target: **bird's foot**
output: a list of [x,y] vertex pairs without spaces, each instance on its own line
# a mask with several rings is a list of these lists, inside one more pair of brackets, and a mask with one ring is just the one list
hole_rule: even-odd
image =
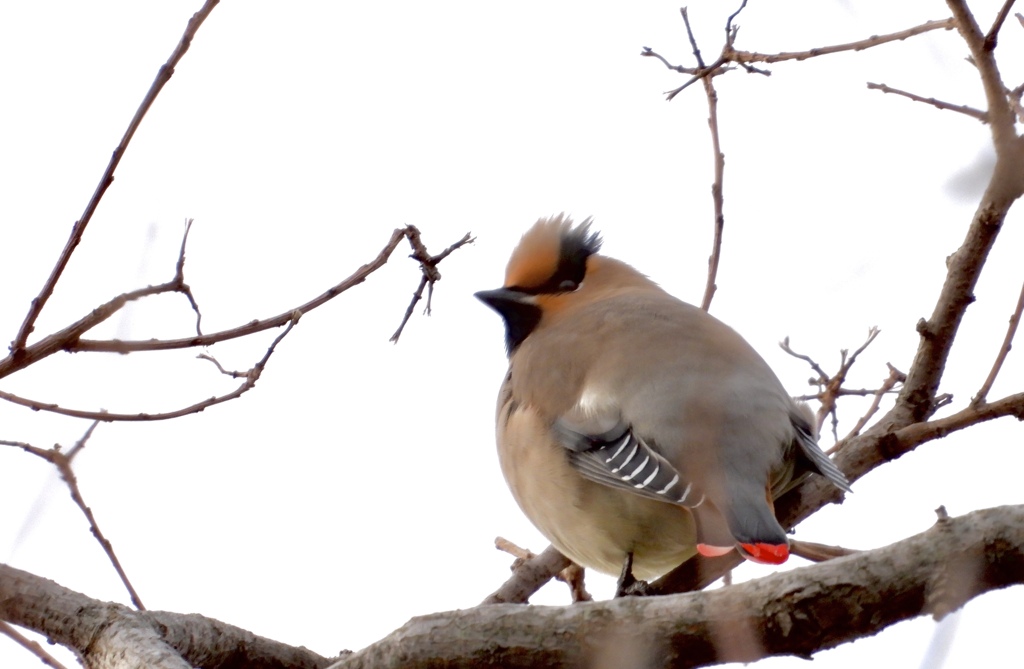
[[648,596],[652,594],[650,584],[646,581],[636,579],[632,573],[633,557],[633,553],[629,552],[626,556],[620,576],[617,585],[615,597],[638,596],[636,597]]

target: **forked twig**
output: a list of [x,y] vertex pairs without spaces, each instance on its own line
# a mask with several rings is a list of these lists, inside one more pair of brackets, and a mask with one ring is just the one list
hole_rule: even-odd
[[[236,399],[253,388],[260,377],[267,363],[284,337],[288,335],[301,316],[301,312],[295,311],[284,330],[273,341],[263,357],[247,372],[237,376],[244,376],[244,381],[232,392],[206,399],[176,410],[160,413],[117,413],[105,411],[82,410],[65,408],[53,403],[47,403],[29,399],[4,391],[0,391],[0,399],[38,411],[42,411],[77,418],[106,422],[149,422],[167,420],[203,411],[210,407]],[[198,357],[209,360],[210,356],[201,353]]]
[[985,50],[990,51],[994,50],[997,44],[999,31],[1004,23],[1015,0],[1004,0],[1004,3],[1000,9],[990,29],[986,35],[984,45]]
[[165,85],[173,75],[175,67],[187,51],[198,30],[220,0],[207,0],[202,8],[192,16],[179,42],[165,64],[160,67],[156,77],[128,126],[119,144],[115,149],[103,174],[81,217],[75,224],[63,250],[37,297],[33,299],[29,310],[10,348],[12,356],[17,359],[24,354],[27,341],[43,308],[53,292],[75,249],[82,239],[84,232],[106,191],[114,181],[114,172],[144,117]]
[[889,374],[877,390],[872,393],[874,396],[872,403],[864,414],[859,418],[857,422],[848,434],[841,440],[836,443],[828,452],[830,454],[837,451],[850,439],[858,435],[867,423],[878,411],[882,397],[892,392],[897,384],[905,381],[906,375],[892,365],[887,363]]
[[836,403],[839,396],[855,394],[871,394],[871,391],[847,391],[841,386],[845,381],[850,370],[859,356],[874,340],[878,335],[880,331],[877,327],[870,327],[867,339],[863,344],[850,355],[847,349],[842,349],[840,367],[833,376],[825,373],[821,366],[808,356],[794,351],[791,347],[788,336],[779,345],[787,354],[807,362],[818,375],[818,379],[811,379],[811,383],[818,385],[821,389],[815,398],[821,402],[817,415],[817,420],[819,431],[826,416],[832,415],[832,429],[834,438],[838,441],[838,418],[836,412]]
[[[549,579],[553,577],[567,584],[569,588],[573,603],[584,601],[592,601],[592,596],[586,591],[584,579],[585,570],[574,563],[550,546],[540,556],[502,537],[496,537],[495,548],[511,555],[516,558],[511,568],[513,575],[501,588],[490,596],[483,604],[508,602],[525,603],[534,592]],[[531,582],[535,579],[535,587],[531,588]]]
[[[252,388],[274,347],[293,326],[301,315],[319,307],[351,288],[361,283],[385,264],[403,239],[408,238],[413,249],[412,257],[418,260],[424,276],[422,285],[432,285],[441,278],[436,266],[455,250],[475,240],[468,234],[436,256],[429,256],[420,238],[420,231],[414,225],[394,230],[388,243],[374,259],[319,296],[295,308],[271,318],[250,321],[244,325],[227,330],[203,335],[200,329],[200,311],[184,278],[185,245],[191,221],[185,231],[174,278],[168,282],[122,294],[99,306],[74,323],[28,346],[20,357],[9,355],[0,362],[0,379],[57,352],[100,351],[123,353],[202,347],[286,325],[286,331],[274,341],[266,357],[245,374],[247,380],[233,392],[208,398],[179,409],[163,413],[120,413],[105,411],[71,409],[54,404],[24,397],[5,391],[0,391],[0,399],[35,410],[103,422],[118,421],[146,421],[165,420],[199,412],[209,407],[237,398]],[[109,318],[130,302],[146,297],[167,292],[180,292],[187,296],[197,316],[196,327],[200,334],[188,338],[166,340],[152,339],[135,341],[115,340],[88,340],[81,337],[88,331]],[[411,304],[403,324],[407,321],[412,309]]]
[[102,533],[91,509],[85,502],[72,467],[72,460],[85,446],[100,421],[94,421],[83,435],[67,453],[63,452],[59,445],[51,449],[42,449],[26,443],[5,441],[0,441],[0,444],[15,446],[47,461],[54,465],[69,488],[71,496],[88,521],[91,532],[101,546],[128,592],[134,606],[139,610],[146,610],[138,594],[132,585],[117,556],[110,541]]
[[455,250],[469,243],[473,243],[475,239],[468,232],[459,240],[435,256],[430,255],[421,240],[419,232],[416,228],[409,226],[411,232],[407,235],[413,250],[411,257],[419,262],[422,275],[418,288],[414,292],[411,300],[400,324],[390,339],[392,343],[397,343],[413,312],[415,306],[422,298],[424,288],[428,287],[428,298],[424,314],[429,315],[431,311],[431,301],[434,284],[441,279],[441,275],[437,268],[438,264]]

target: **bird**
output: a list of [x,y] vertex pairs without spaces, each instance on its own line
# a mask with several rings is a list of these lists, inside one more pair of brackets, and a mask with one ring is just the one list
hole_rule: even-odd
[[539,219],[523,236],[508,260],[503,287],[474,294],[503,318],[509,366],[497,396],[496,437],[500,467],[515,500],[526,516],[559,551],[581,566],[619,577],[618,595],[629,594],[631,584],[658,577],[699,553],[710,558],[736,551],[747,560],[780,565],[790,556],[787,533],[775,517],[773,500],[810,474],[822,475],[845,493],[851,490],[846,476],[818,446],[815,415],[806,404],[793,399],[762,357],[737,332],[703,310],[677,299],[629,264],[601,254],[602,239],[589,217],[578,224],[564,214]]

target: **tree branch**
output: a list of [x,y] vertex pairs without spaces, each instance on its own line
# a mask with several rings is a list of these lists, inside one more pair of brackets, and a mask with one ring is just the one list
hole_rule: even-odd
[[241,376],[245,379],[234,391],[200,401],[179,409],[160,413],[116,413],[103,410],[84,410],[62,407],[56,404],[27,399],[5,391],[0,391],[0,399],[34,410],[72,417],[103,422],[144,422],[168,420],[203,411],[207,408],[236,399],[250,390],[254,388],[271,356],[275,351],[277,346],[291,331],[302,315],[298,310],[291,314],[291,319],[284,330],[274,339],[262,359],[244,374],[236,374],[232,376]]
[[859,51],[895,41],[901,41],[920,34],[935,30],[950,30],[957,26],[953,18],[929,21],[918,26],[886,35],[875,36],[849,43],[813,48],[805,51],[768,54],[735,50],[730,46],[724,53],[729,61],[739,63],[773,63],[793,60],[800,61],[815,57],[850,51]]
[[890,87],[885,84],[880,84],[868,82],[866,87],[871,90],[878,90],[884,93],[894,94],[900,96],[905,97],[913,101],[924,103],[941,110],[948,110],[963,114],[976,119],[983,123],[988,123],[987,113],[966,105],[958,105],[941,101],[934,98],[926,98],[898,89]]
[[192,16],[178,44],[165,64],[161,66],[154,81],[132,119],[119,144],[115,149],[103,174],[81,217],[74,225],[70,236],[54,267],[37,297],[33,299],[29,310],[10,348],[13,358],[18,359],[24,355],[28,337],[33,330],[36,321],[82,238],[85,230],[106,191],[114,181],[114,172],[144,117],[165,85],[173,75],[175,67],[187,51],[198,30],[220,0],[206,0],[202,8]]
[[54,669],[66,669],[66,667],[43,649],[38,643],[26,637],[22,634],[14,627],[5,622],[0,619],[0,632],[13,640],[41,660],[46,665]]
[[532,607],[494,605],[415,618],[383,640],[332,665],[332,669],[353,669],[408,666],[425,667],[517,666],[584,667],[599,658],[610,665],[683,668],[730,661],[750,662],[771,655],[809,656],[814,652],[874,633],[897,622],[925,614],[941,617],[983,592],[1024,582],[1024,505],[978,511],[956,519],[941,521],[925,532],[884,548],[778,574],[722,589],[661,598],[628,598],[563,607]]
[[332,661],[304,648],[294,648],[200,615],[134,610],[119,604],[98,601],[43,578],[0,563],[0,619],[38,632],[55,642],[77,651],[85,658],[87,667],[163,667],[175,669],[245,667],[252,669],[320,669]]
[[1014,312],[1010,316],[1008,328],[1001,346],[991,369],[987,377],[979,390],[971,401],[971,406],[976,406],[985,402],[988,394],[997,377],[1008,354],[1012,347],[1012,343],[1019,325],[1024,307],[1024,285],[1023,283]]

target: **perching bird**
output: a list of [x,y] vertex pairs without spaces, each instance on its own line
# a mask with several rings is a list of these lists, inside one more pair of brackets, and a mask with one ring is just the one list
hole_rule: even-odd
[[577,226],[562,215],[538,221],[521,239],[507,266],[504,287],[475,294],[504,318],[509,369],[497,399],[497,438],[500,463],[511,492],[526,515],[559,550],[580,565],[623,577],[647,579],[663,574],[699,552],[710,557],[736,549],[747,559],[777,565],[790,554],[786,531],[774,516],[773,499],[809,471],[824,475],[845,492],[850,489],[846,478],[817,445],[813,415],[807,406],[792,399],[763,359],[735,331],[700,309],[676,299],[631,266],[600,254],[601,237],[590,229],[590,218]]

